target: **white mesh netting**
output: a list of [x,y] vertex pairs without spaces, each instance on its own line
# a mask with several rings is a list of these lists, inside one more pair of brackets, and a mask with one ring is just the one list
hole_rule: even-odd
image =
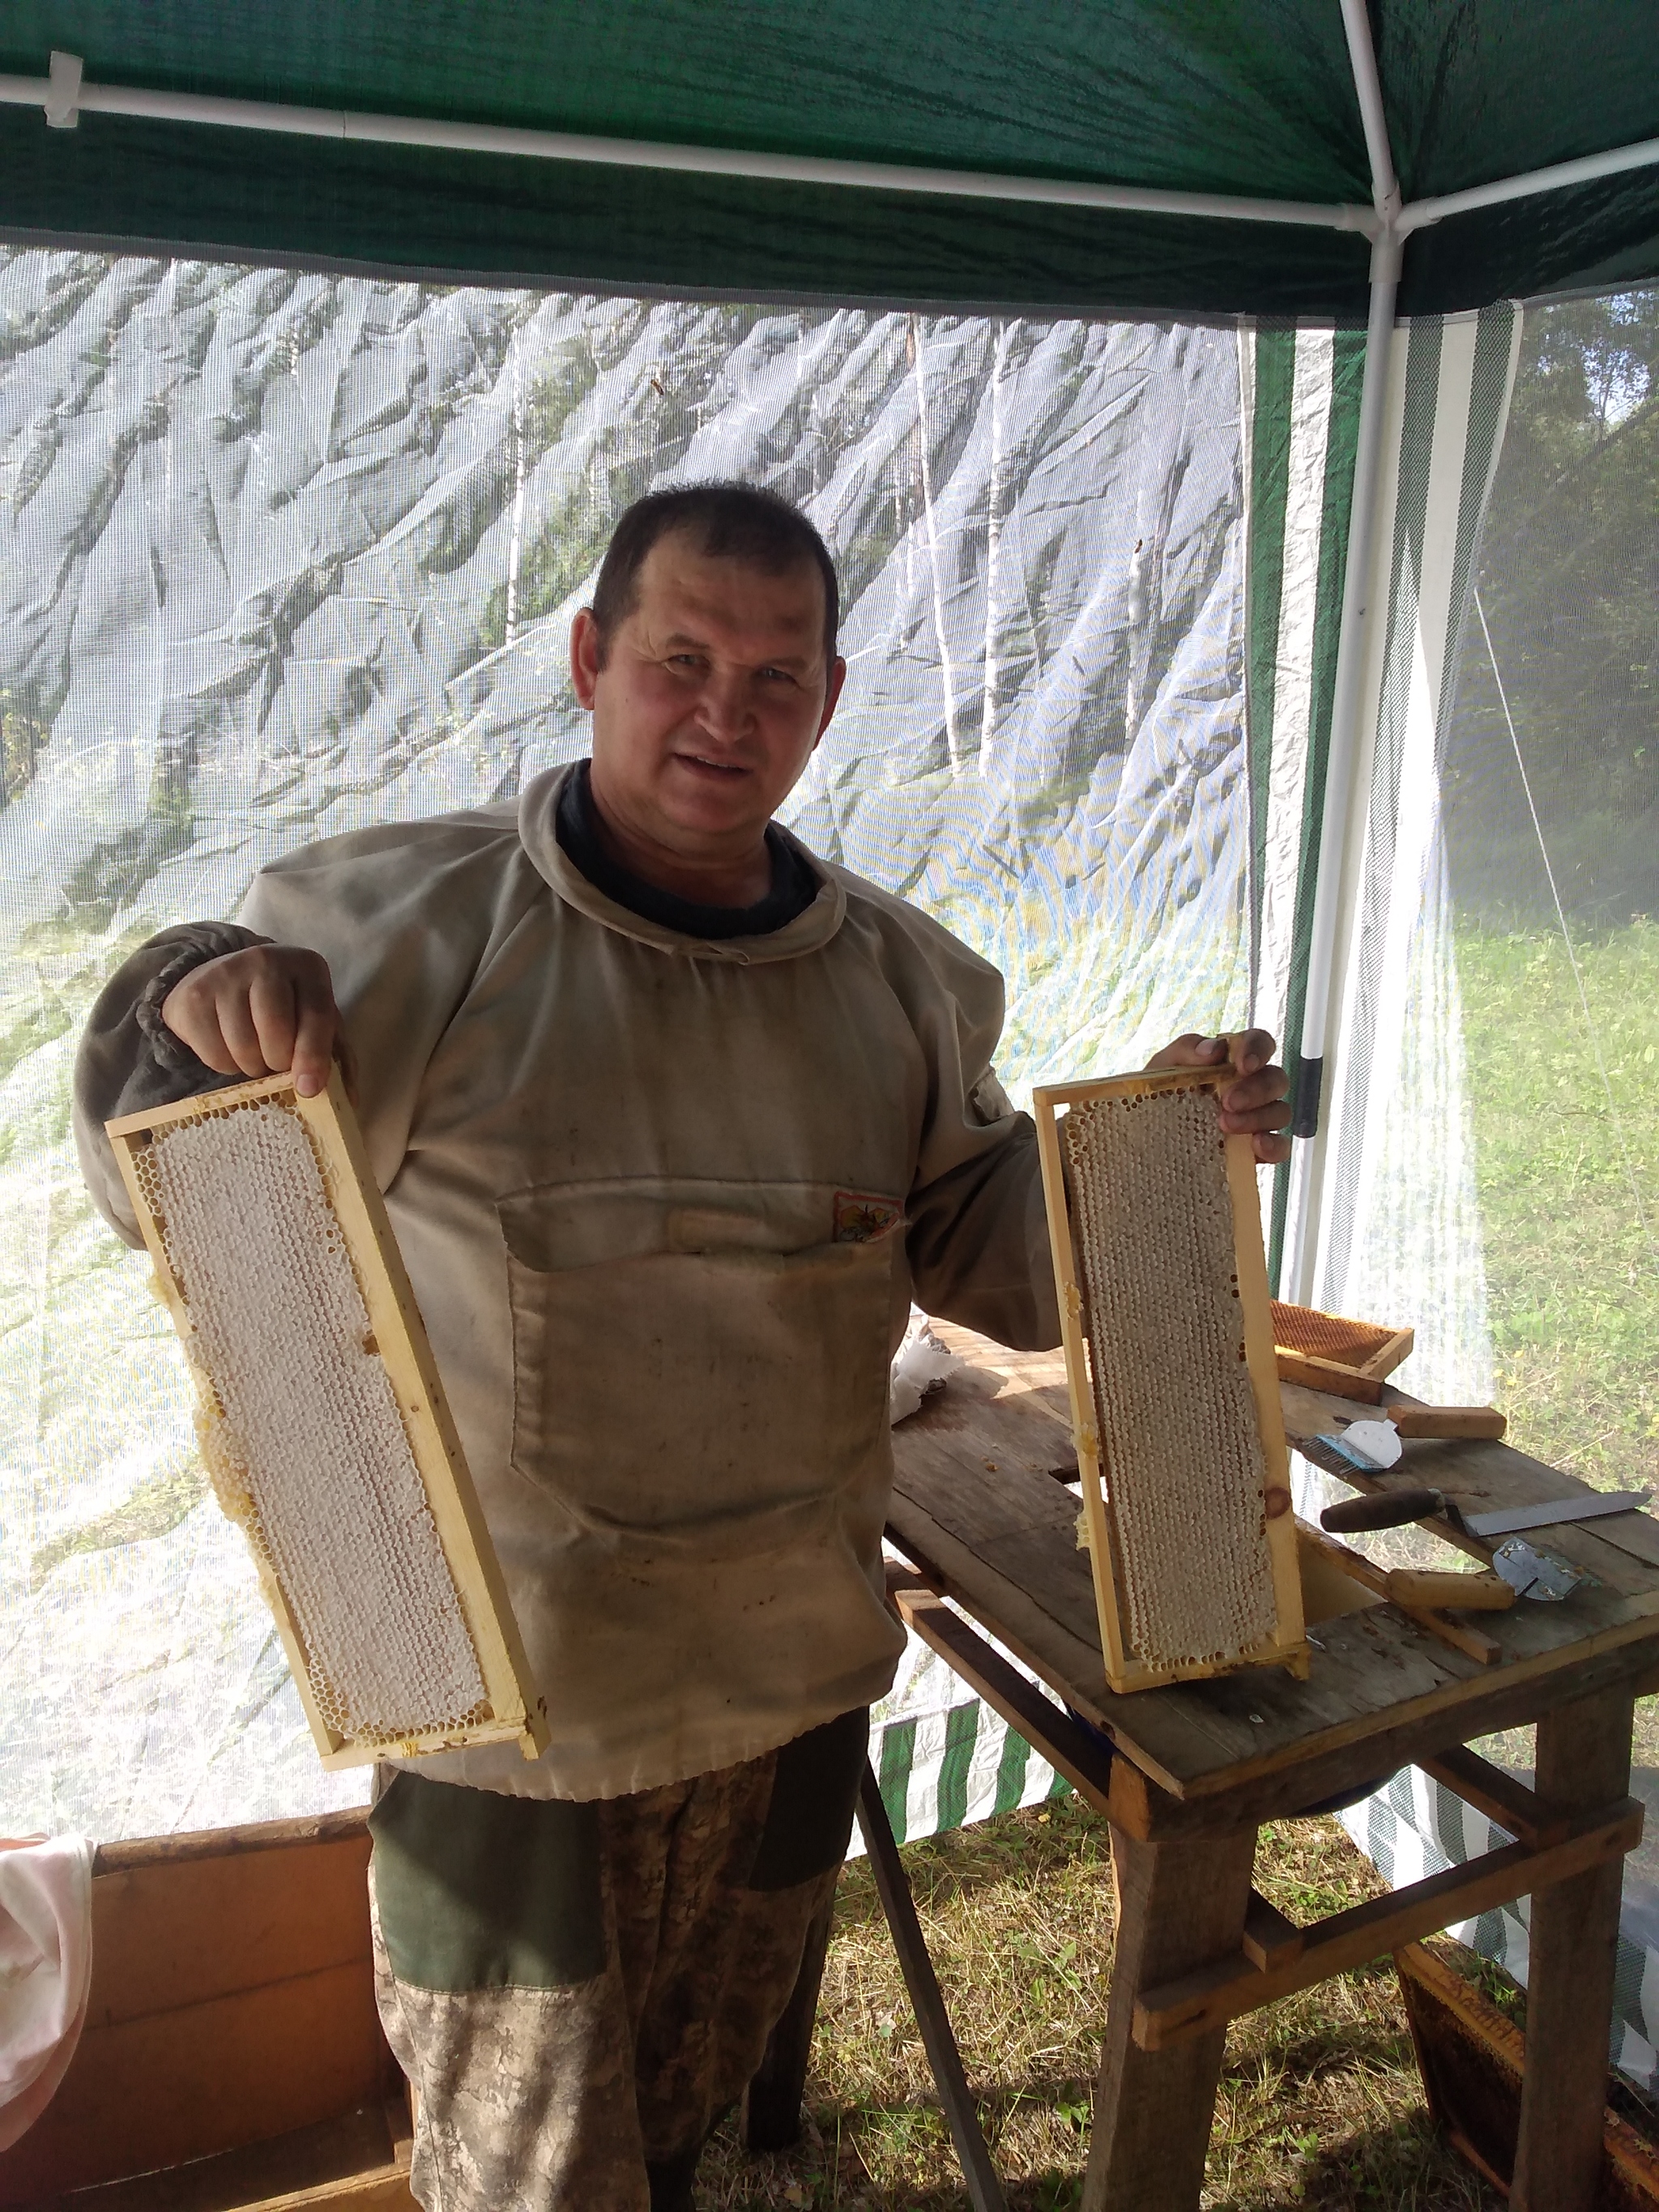
[[135,1158],[192,1323],[191,1355],[209,1387],[199,1418],[203,1447],[223,1505],[245,1528],[257,1556],[281,1588],[304,1649],[313,1699],[327,1724],[347,1740],[387,1743],[478,1717],[486,1686],[388,1375],[374,1346],[368,1310],[311,1138],[299,1117],[278,1099],[213,1109],[162,1127]]
[[1212,1092],[1195,1088],[1073,1105],[1060,1127],[1070,1179],[1073,1235],[1087,1302],[1094,1395],[1131,1650],[1156,1667],[1227,1662],[1271,1634],[1277,1615],[1263,1515],[1264,1464],[1243,1338],[1231,1208]]

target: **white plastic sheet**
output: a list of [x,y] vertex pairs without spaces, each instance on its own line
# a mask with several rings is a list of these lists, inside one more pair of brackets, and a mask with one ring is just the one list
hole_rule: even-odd
[[0,1787],[11,1823],[117,1836],[266,1817],[349,1800],[362,1778],[319,1773],[240,1539],[205,1498],[177,1354],[137,1261],[88,1212],[66,1137],[73,1037],[100,981],[132,942],[173,919],[229,913],[264,859],[352,826],[499,798],[586,742],[565,674],[565,638],[615,516],[631,496],[663,482],[742,475],[799,499],[823,528],[844,577],[848,692],[789,813],[816,848],[915,897],[1004,967],[1012,996],[1004,1079],[1133,1066],[1166,1036],[1243,1015],[1248,961],[1238,339],[1212,330],[647,303],[80,255],[12,252],[0,267]]

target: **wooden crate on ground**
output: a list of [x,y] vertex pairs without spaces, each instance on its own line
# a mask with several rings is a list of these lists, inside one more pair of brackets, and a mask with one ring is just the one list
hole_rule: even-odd
[[[1394,1954],[1430,2114],[1461,2156],[1507,2196],[1516,2158],[1525,2047],[1524,2035],[1474,1985],[1423,1945],[1412,1943]],[[1659,2212],[1659,2153],[1650,2136],[1610,2109],[1605,2118],[1601,2168],[1594,2202],[1596,2212]]]
[[414,2212],[408,2185],[410,2126],[401,2079],[375,2013],[366,1880],[369,1841],[363,1812],[106,1845],[94,1862],[93,1971],[86,2027],[62,2085],[38,2121],[0,2160],[0,2205],[46,2212]]

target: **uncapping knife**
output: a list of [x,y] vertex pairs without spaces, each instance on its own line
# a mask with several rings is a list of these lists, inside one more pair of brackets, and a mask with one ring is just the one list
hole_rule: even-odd
[[1437,1490],[1424,1486],[1414,1486],[1340,1501],[1322,1512],[1321,1525],[1332,1534],[1341,1534],[1389,1528],[1428,1517],[1443,1516],[1468,1534],[1485,1541],[1524,1530],[1583,1521],[1637,1510],[1646,1504],[1650,1492],[1594,1494],[1488,1513],[1467,1513]]

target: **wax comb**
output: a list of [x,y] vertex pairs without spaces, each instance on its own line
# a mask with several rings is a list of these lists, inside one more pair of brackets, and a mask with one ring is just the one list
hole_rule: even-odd
[[1306,1671],[1300,1579],[1251,1141],[1220,1132],[1217,1092],[1235,1079],[1226,1069],[1173,1071],[1037,1089],[1034,1097],[1087,1531],[1109,1684],[1121,1692],[1270,1662]]
[[428,1343],[337,1068],[321,1096],[300,1097],[289,1076],[266,1077],[106,1124],[197,1389],[197,1428],[218,1502],[246,1534],[325,1766],[337,1767],[465,1745],[515,1741],[527,1759],[544,1749],[548,1735],[500,1572]]

